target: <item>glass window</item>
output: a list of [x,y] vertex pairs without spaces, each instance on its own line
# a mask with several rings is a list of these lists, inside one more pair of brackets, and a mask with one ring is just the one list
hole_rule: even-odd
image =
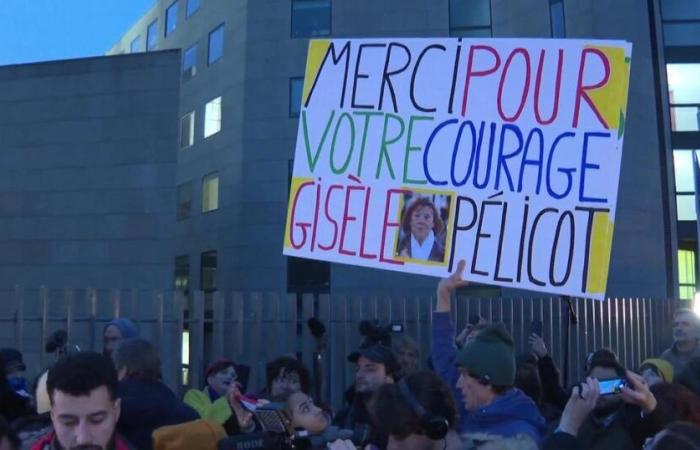
[[186,13],[187,18],[191,17],[200,7],[200,0],[187,0]]
[[298,117],[300,113],[301,109],[302,96],[303,86],[303,77],[296,77],[290,79],[290,88],[289,113],[290,117]]
[[297,38],[323,36],[331,35],[331,0],[292,0],[292,37]]
[[187,182],[177,186],[177,210],[176,214],[177,220],[182,220],[190,216],[192,207],[192,182]]
[[696,212],[695,205],[695,201],[694,194],[676,194],[677,220],[680,221],[695,221],[697,217]]
[[195,112],[191,111],[183,116],[180,123],[180,148],[182,149],[193,145],[194,141]]
[[204,125],[204,139],[217,133],[221,130],[222,116],[222,97],[217,97],[206,104],[205,108]]
[[216,290],[217,251],[209,251],[201,254],[201,265],[200,282],[201,290],[205,292],[211,292]]
[[700,2],[697,0],[661,0],[661,6],[662,16],[664,20],[700,20]]
[[666,64],[669,93],[669,97],[671,105],[688,104],[700,104],[700,64],[681,63],[681,64]]
[[696,46],[700,45],[700,22],[690,22],[686,23],[664,23],[663,26],[664,44],[667,46]]
[[131,41],[130,46],[130,53],[135,53],[141,51],[141,35],[139,35]]
[[175,256],[175,264],[174,285],[175,289],[187,291],[188,289],[190,268],[189,257],[188,255]]
[[195,44],[185,50],[183,54],[183,76],[188,79],[196,75],[197,57],[198,46],[199,45]]
[[691,250],[678,249],[678,256],[679,280],[679,290],[681,299],[692,300],[694,297],[696,286],[695,252]]
[[217,210],[219,202],[219,178],[218,173],[214,173],[207,175],[203,178],[202,187],[202,212],[204,213]]
[[219,60],[223,56],[224,44],[224,25],[222,24],[215,29],[209,33],[208,44],[208,64],[211,64]]
[[672,131],[687,132],[700,131],[700,107],[696,106],[675,106],[671,108],[671,121]]
[[165,22],[165,35],[166,37],[177,28],[178,14],[178,8],[179,4],[178,0],[176,0],[166,9]]
[[472,37],[491,36],[491,9],[490,0],[450,0],[449,7],[450,32],[451,36],[466,37]]
[[550,1],[550,10],[551,32],[551,36],[555,38],[563,38],[566,36],[565,29],[565,23],[564,6],[563,1]]
[[674,150],[673,155],[676,192],[694,193],[693,165],[693,160],[691,150]]
[[156,19],[148,25],[147,30],[147,46],[146,50],[149,51],[156,49],[158,36],[158,19]]

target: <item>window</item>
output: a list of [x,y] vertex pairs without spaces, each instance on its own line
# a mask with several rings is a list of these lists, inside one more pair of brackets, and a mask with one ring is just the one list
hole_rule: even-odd
[[189,283],[189,274],[190,270],[189,257],[188,255],[175,256],[175,264],[174,285],[175,289],[179,290],[188,291]]
[[130,46],[130,53],[136,53],[140,51],[141,51],[141,35],[139,35],[131,41]]
[[678,47],[691,46],[700,46],[700,2],[697,0],[661,0],[661,10],[663,22],[663,33],[665,46],[674,46]]
[[147,37],[146,41],[147,46],[146,50],[149,51],[156,49],[158,36],[158,19],[156,19],[148,25],[147,30]]
[[565,29],[565,24],[564,5],[563,0],[550,0],[550,14],[551,32],[551,36],[555,38],[563,38],[566,36]]
[[300,113],[302,100],[303,82],[304,79],[301,77],[296,77],[294,78],[290,78],[289,105],[289,113],[290,117],[298,117]]
[[[696,220],[695,201],[695,191],[693,173],[693,160],[691,150],[674,150],[673,154],[677,213],[677,221],[692,221]],[[700,158],[700,153],[697,154]]]
[[218,173],[214,173],[207,175],[203,178],[202,187],[202,212],[204,213],[217,210],[219,206],[219,178]]
[[695,251],[691,250],[678,249],[678,256],[679,280],[679,290],[680,298],[686,300],[691,300],[694,298],[696,287]]
[[200,7],[200,0],[187,0],[186,3],[187,3],[186,8],[186,17],[188,18],[192,16]]
[[199,45],[195,44],[185,50],[183,54],[183,78],[187,79],[191,78],[196,75],[197,57],[198,46]]
[[180,125],[180,149],[186,148],[193,145],[194,141],[194,134],[195,112],[193,111],[186,114],[181,118]]
[[700,63],[693,64],[687,63],[681,64],[667,64],[666,68],[669,92],[669,99],[671,110],[671,126],[673,131],[700,131]]
[[177,207],[176,216],[177,220],[182,220],[187,218],[190,216],[192,207],[192,182],[187,182],[177,186]]
[[165,30],[164,32],[166,37],[171,33],[177,28],[178,16],[178,8],[179,4],[178,0],[176,0],[166,9],[165,22]]
[[456,37],[492,37],[491,20],[491,9],[490,0],[450,0],[449,5],[450,35]]
[[209,33],[208,42],[208,64],[212,64],[222,58],[223,54],[224,38],[224,25],[222,24],[215,29]]
[[200,279],[200,289],[206,293],[212,292],[216,290],[217,251],[208,251],[201,254]]
[[204,127],[204,138],[207,138],[217,133],[221,130],[222,114],[222,97],[218,97],[205,104]]
[[292,37],[295,38],[326,36],[331,34],[331,0],[292,0]]

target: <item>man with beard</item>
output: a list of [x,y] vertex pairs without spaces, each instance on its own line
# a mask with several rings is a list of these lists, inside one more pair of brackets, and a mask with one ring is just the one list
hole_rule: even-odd
[[400,366],[392,349],[382,344],[372,344],[349,355],[348,360],[357,364],[355,379],[355,388],[352,403],[338,413],[332,424],[344,429],[355,430],[364,427],[368,428],[368,443],[373,444],[379,448],[386,448],[389,436],[373,425],[369,410],[369,405],[375,392],[383,385],[394,383],[400,370]]
[[690,310],[684,308],[676,311],[674,315],[674,321],[673,334],[674,342],[672,346],[661,354],[661,358],[669,362],[673,367],[673,373],[677,376],[681,373],[689,361],[694,358],[700,357],[700,318]]
[[[591,354],[587,366],[587,376],[599,382],[619,378],[624,379],[626,384],[619,393],[604,395],[599,397],[591,414],[581,427],[578,434],[578,448],[595,450],[600,449],[639,449],[647,437],[651,436],[664,427],[664,420],[657,408],[657,402],[643,378],[635,373],[625,370],[609,350],[603,349]],[[574,434],[563,429],[569,434]]]
[[40,439],[30,448],[33,450],[133,450],[123,438],[115,435],[115,430],[121,411],[120,401],[117,397],[118,380],[116,371],[111,361],[99,354],[86,352],[71,355],[57,362],[49,371],[47,379],[47,389],[51,405],[51,415],[54,431]]

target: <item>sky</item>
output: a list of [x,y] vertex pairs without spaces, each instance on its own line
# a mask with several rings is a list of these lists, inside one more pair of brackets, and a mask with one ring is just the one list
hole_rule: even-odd
[[133,24],[155,4],[155,0],[0,0],[0,66],[13,64],[104,55]]

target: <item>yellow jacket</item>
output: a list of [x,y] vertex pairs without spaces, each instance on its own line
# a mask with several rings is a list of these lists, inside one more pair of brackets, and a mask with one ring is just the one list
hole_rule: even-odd
[[205,420],[211,420],[220,424],[224,424],[231,416],[232,412],[226,397],[221,397],[212,403],[207,387],[203,390],[199,390],[193,389],[188,391],[184,398],[184,403],[190,406],[197,411],[201,418]]

